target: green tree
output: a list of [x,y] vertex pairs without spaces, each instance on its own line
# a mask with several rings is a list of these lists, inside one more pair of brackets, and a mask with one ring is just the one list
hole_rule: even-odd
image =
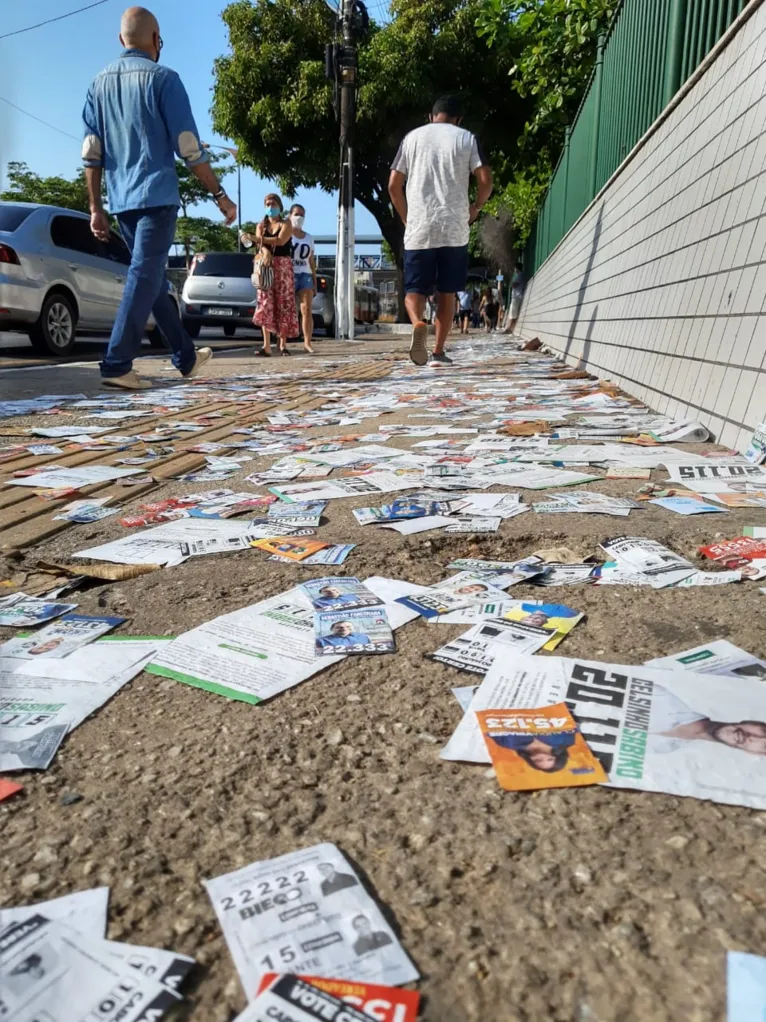
[[[192,252],[203,251],[234,251],[237,247],[236,233],[222,223],[217,223],[205,217],[190,216],[189,211],[201,203],[210,200],[210,194],[191,170],[180,160],[176,160],[176,170],[179,182],[180,212],[176,230],[176,244],[183,245],[188,268],[190,264]],[[209,156],[219,180],[233,172],[236,166],[222,154],[210,152]]]
[[59,176],[43,177],[31,171],[25,162],[9,162],[7,166],[8,189],[0,194],[0,200],[33,203],[57,206],[89,213],[89,204],[84,175],[84,171],[80,170],[73,180]]
[[[534,105],[511,90],[508,76],[515,59],[512,48],[492,46],[477,36],[475,24],[483,8],[483,0],[392,0],[390,22],[383,26],[372,23],[359,40],[359,84],[354,148],[356,197],[374,216],[400,267],[402,258],[403,228],[390,203],[387,188],[390,165],[404,133],[424,122],[435,96],[458,92],[464,97],[466,126],[477,131],[498,173],[515,159],[518,138]],[[215,131],[237,142],[241,161],[266,178],[274,180],[288,197],[300,187],[318,186],[329,192],[338,186],[338,130],[333,109],[333,88],[324,77],[324,46],[333,36],[334,19],[324,0],[237,0],[226,8],[222,14],[229,33],[231,54],[217,59],[212,113]]]

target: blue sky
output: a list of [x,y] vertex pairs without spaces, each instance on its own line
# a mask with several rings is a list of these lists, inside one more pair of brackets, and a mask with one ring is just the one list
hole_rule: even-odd
[[[119,19],[129,0],[110,0],[102,5],[53,24],[0,41],[0,96],[77,138],[81,136],[81,113],[86,90],[96,73],[119,54]],[[165,46],[161,60],[180,74],[188,91],[204,142],[226,143],[211,132],[209,111],[213,84],[212,67],[214,58],[228,51],[225,29],[220,14],[226,0],[150,0],[149,5],[158,17]],[[74,176],[80,164],[80,143],[36,122],[0,100],[0,184],[5,185],[5,165],[12,160],[25,162],[40,175]],[[0,0],[2,11],[0,35],[85,6],[88,0]],[[337,196],[314,190],[299,191],[297,199],[307,206],[306,230],[319,234],[334,234],[336,229]],[[269,186],[246,168],[242,174],[243,219],[257,219],[262,207],[262,199]],[[372,216],[357,204],[356,233],[380,233]],[[215,206],[199,207],[200,215],[218,216]],[[225,182],[230,191],[237,189],[232,175]]]

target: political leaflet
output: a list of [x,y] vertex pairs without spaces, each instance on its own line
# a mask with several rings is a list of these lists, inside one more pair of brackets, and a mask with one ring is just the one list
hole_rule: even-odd
[[422,588],[414,595],[401,596],[397,601],[426,619],[433,618],[470,605],[473,601],[469,596],[457,596],[433,586],[424,589]]
[[645,467],[634,467],[617,465],[613,465],[608,467],[606,474],[607,479],[647,480],[651,478],[651,468]]
[[759,955],[733,951],[727,951],[727,1022],[761,1022],[766,1016],[766,958]]
[[428,658],[468,672],[484,675],[497,658],[507,657],[511,653],[531,654],[542,648],[549,638],[550,633],[518,622],[512,622],[502,619],[493,618],[479,623],[433,652]]
[[418,979],[418,973],[349,862],[334,844],[325,843],[254,864],[204,882],[248,999],[254,1001],[264,975],[287,968],[322,977],[396,986]]
[[682,515],[692,515],[708,513],[725,513],[725,508],[703,502],[693,497],[672,496],[672,497],[649,499],[648,503],[655,505]]
[[109,887],[103,886],[72,893],[46,901],[24,906],[0,908],[0,932],[13,923],[24,922],[33,915],[41,915],[52,921],[65,923],[72,929],[83,935],[96,939],[102,939],[106,936]]
[[458,570],[464,570],[472,572],[482,579],[491,574],[497,576],[491,579],[498,588],[505,589],[520,582],[526,581],[546,571],[546,565],[538,558],[533,556],[522,560],[514,562],[480,560],[482,559],[465,558],[457,559],[449,564],[448,568]]
[[388,471],[377,471],[353,477],[335,480],[322,480],[269,487],[270,491],[284,501],[323,500],[337,499],[352,496],[363,496],[419,487],[423,483],[421,474],[406,476],[400,476]]
[[[416,1022],[420,996],[417,992],[400,988],[353,981],[320,978],[315,976],[302,975],[297,977],[304,982],[361,1011],[366,1022],[370,1018],[379,1022]],[[259,989],[259,994],[278,980],[278,973],[269,973],[264,976]],[[330,1014],[323,1014],[318,1017],[320,1022],[327,1022]],[[345,1022],[336,1012],[332,1017],[338,1022]]]
[[[336,544],[327,547],[298,562],[301,566],[328,565],[339,565],[344,563],[351,551],[355,548],[356,544]],[[285,563],[296,563],[289,558],[275,554],[268,558],[270,560]]]
[[273,554],[277,554],[292,561],[301,561],[316,553],[328,545],[324,542],[313,540],[306,540],[290,539],[286,537],[271,537],[273,538],[253,539],[249,545]]
[[[3,931],[0,943],[0,973],[3,977],[2,1002],[6,1022],[28,1022],[33,1019],[44,1019],[48,1022],[71,1022],[72,1018],[119,1018],[121,1022],[137,1022],[151,1018],[159,1019],[167,1011],[180,1002],[180,996],[172,988],[154,977],[155,963],[149,968],[134,967],[130,960],[132,946],[93,939],[77,932],[64,923],[52,921],[37,912],[18,922],[14,922]],[[106,1015],[107,1006],[113,1006],[111,1017]]]
[[6,480],[6,485],[29,486],[44,489],[52,489],[67,488],[78,489],[87,486],[111,481],[142,473],[139,468],[118,468],[113,466],[83,465],[71,468],[43,469],[29,476]]
[[716,561],[729,568],[736,568],[754,561],[766,559],[766,540],[742,536],[730,540],[726,540],[699,548],[702,555],[708,559]]
[[581,786],[607,782],[608,778],[601,764],[588,747],[564,702],[532,709],[484,710],[476,711],[480,728],[501,788],[512,791],[522,791],[549,788]]
[[272,1022],[276,1019],[292,1022],[369,1022],[370,1016],[352,1006],[347,1005],[339,998],[292,974],[270,974],[271,980],[266,986],[262,983],[259,992],[243,1012],[233,1022]]
[[23,593],[19,593],[0,598],[0,625],[14,627],[30,627],[50,620],[76,609],[77,604],[67,604],[51,602],[46,600],[29,596]]
[[[206,622],[168,642],[145,669],[149,672],[229,697],[256,704],[300,683],[327,667],[344,659],[344,651],[334,656],[316,657],[314,645],[313,611],[297,587],[256,604]],[[394,630],[417,617],[416,613],[395,602],[400,595],[420,593],[425,588],[405,582],[375,576],[364,580],[364,584],[383,600],[390,626]]]
[[476,715],[478,709],[533,708],[565,701],[586,740],[608,774],[610,786],[696,797],[727,804],[766,808],[766,688],[760,680],[743,677],[735,679],[674,668],[619,665],[553,657],[518,656],[494,660],[467,711],[441,755],[444,759],[489,763]]
[[321,516],[326,506],[326,501],[280,502],[269,505],[268,512],[268,519],[282,524],[309,527],[316,527],[320,525]]
[[698,492],[745,493],[766,489],[766,470],[761,465],[745,463],[682,464],[669,461],[666,465],[671,480]]
[[503,519],[501,517],[457,515],[452,523],[446,528],[445,532],[451,534],[476,534],[493,533],[498,531]]
[[32,635],[25,637],[16,637],[0,645],[0,658],[5,657],[26,659],[30,660],[52,658],[59,659],[67,656],[79,648],[91,642],[115,628],[126,620],[121,617],[100,617],[79,615],[69,613]]
[[492,600],[501,601],[506,599],[503,589],[489,581],[480,575],[470,571],[460,571],[455,575],[435,584],[434,588],[438,589],[440,593],[448,593],[459,599],[464,600],[471,604],[475,604]]
[[[23,791],[23,786],[7,780],[0,778],[0,802],[1,802]],[[0,921],[0,929],[2,929],[2,924]],[[0,912],[0,919],[2,916],[2,912]]]
[[510,609],[503,612],[502,616],[504,620],[516,622],[524,626],[529,634],[541,634],[546,636],[546,641],[542,648],[548,651],[554,650],[583,618],[585,615],[565,605],[549,604],[538,601],[518,603]]
[[662,588],[673,585],[695,573],[698,569],[687,560],[654,540],[637,537],[618,537],[603,542],[599,545],[616,563],[619,568],[644,577],[655,588]]
[[766,421],[758,425],[744,454],[745,459],[752,464],[758,465],[763,464],[766,460]]
[[725,640],[716,640],[711,643],[664,657],[647,661],[646,666],[672,669],[676,665],[698,673],[721,675],[729,677],[749,677],[766,681],[766,662],[755,657]]
[[348,576],[329,576],[308,581],[300,584],[299,588],[307,597],[315,610],[341,610],[382,605],[383,601],[357,578]]
[[590,563],[565,563],[549,562],[541,566],[543,571],[530,579],[532,585],[546,587],[554,587],[584,583],[590,580],[597,566]]
[[316,612],[314,616],[315,640],[316,655],[321,657],[341,653],[349,655],[370,655],[395,652],[396,648],[394,637],[384,607],[365,607],[356,609],[324,610]]

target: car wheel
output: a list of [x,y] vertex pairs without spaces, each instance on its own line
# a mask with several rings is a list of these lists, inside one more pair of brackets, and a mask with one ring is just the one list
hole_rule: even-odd
[[184,328],[192,339],[195,339],[199,337],[201,329],[201,322],[185,319],[184,318],[183,323]]
[[29,332],[30,341],[37,352],[44,354],[62,356],[71,352],[75,344],[77,316],[71,299],[62,293],[52,293],[47,296],[43,303],[40,316]]
[[236,332],[236,324],[225,324],[223,328],[224,335],[229,338],[234,337]]
[[155,327],[147,331],[147,336],[152,347],[157,348],[166,349],[167,347],[166,343],[162,334],[158,327]]

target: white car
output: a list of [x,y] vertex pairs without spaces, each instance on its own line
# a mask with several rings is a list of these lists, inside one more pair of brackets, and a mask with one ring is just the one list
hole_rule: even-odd
[[[15,330],[27,333],[34,348],[42,354],[66,356],[74,346],[78,328],[84,332],[110,332],[122,297],[131,254],[123,240],[113,231],[107,243],[98,241],[91,232],[89,217],[83,213],[63,208],[29,203],[0,202],[0,330]],[[164,346],[162,335],[151,318],[147,328],[152,345]],[[178,309],[179,303],[175,290],[168,281],[168,288]]]

